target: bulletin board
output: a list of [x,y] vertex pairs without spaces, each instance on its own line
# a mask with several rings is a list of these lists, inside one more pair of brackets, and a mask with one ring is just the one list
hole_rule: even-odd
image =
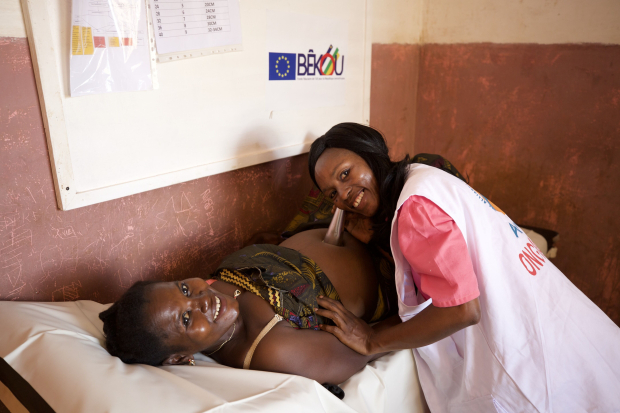
[[[311,143],[335,124],[346,121],[369,123],[370,72],[371,50],[369,0],[294,2],[283,0],[239,0],[242,32],[242,51],[220,53],[216,50],[209,56],[176,60],[156,65],[158,89],[150,91],[98,94],[73,98],[69,94],[69,72],[71,0],[22,0],[22,4],[45,127],[59,208],[67,210],[98,203],[153,189],[307,152]],[[328,18],[345,24],[348,39],[346,49],[340,52],[345,56],[346,81],[334,85],[342,88],[342,99],[335,105],[302,107],[290,106],[270,92],[270,52],[267,41],[274,14],[280,13],[285,25],[286,13]],[[284,53],[310,53],[310,50],[273,50]],[[326,29],[320,25],[308,29],[310,33],[320,33]],[[328,45],[320,44],[312,53],[321,54]]]

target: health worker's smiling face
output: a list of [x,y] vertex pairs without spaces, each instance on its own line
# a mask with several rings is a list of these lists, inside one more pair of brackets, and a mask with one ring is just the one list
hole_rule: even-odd
[[360,214],[366,217],[371,217],[376,214],[379,204],[379,190],[375,177],[367,163],[360,156],[349,150],[337,148],[329,148],[322,153],[315,166],[315,178],[322,192],[333,201],[336,206],[342,210]]
[[232,297],[222,293],[210,287],[206,281],[200,278],[194,278],[181,281],[155,284],[149,295],[149,303],[147,309],[147,316],[156,331],[161,331],[166,338],[164,343],[172,348],[182,349],[179,353],[190,355],[208,349],[221,342],[230,336],[234,323],[239,315],[239,309],[238,302]]

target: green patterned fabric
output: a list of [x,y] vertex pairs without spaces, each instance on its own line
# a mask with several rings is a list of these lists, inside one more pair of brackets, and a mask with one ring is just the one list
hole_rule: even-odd
[[427,165],[435,167],[453,175],[467,183],[467,181],[451,162],[439,155],[433,154],[420,153],[416,155],[411,159],[411,163],[418,163]]
[[330,324],[331,320],[324,319],[314,313],[314,308],[318,308],[317,297],[321,295],[337,300],[341,300],[330,280],[313,260],[292,249],[269,244],[250,245],[226,257],[215,272],[212,278],[236,285],[259,296],[271,304],[277,314],[288,320],[293,327],[319,330],[318,324]]

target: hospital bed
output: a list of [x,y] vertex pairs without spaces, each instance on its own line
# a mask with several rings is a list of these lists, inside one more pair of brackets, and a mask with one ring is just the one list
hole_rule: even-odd
[[60,413],[97,412],[173,412],[177,413],[214,412],[222,413],[251,412],[428,412],[421,390],[411,349],[395,352],[374,361],[341,385],[346,397],[341,401],[315,381],[298,376],[233,368],[221,365],[202,355],[196,355],[197,366],[175,366],[157,367],[124,364],[118,358],[110,356],[104,348],[102,324],[97,315],[109,306],[89,301],[56,303],[0,302],[0,372],[0,412],[56,412]]

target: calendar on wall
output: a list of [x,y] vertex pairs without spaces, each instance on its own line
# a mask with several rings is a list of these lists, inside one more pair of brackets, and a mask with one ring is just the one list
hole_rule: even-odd
[[[200,56],[205,54],[198,51],[206,49],[216,53],[218,48],[223,48],[222,51],[233,51],[229,46],[239,50],[242,42],[239,4],[239,0],[214,0],[210,1],[186,0],[149,0],[149,5],[152,21],[153,32],[160,61],[165,61],[182,56],[171,56],[180,53],[184,58]],[[167,59],[161,59],[161,55],[167,55]]]

